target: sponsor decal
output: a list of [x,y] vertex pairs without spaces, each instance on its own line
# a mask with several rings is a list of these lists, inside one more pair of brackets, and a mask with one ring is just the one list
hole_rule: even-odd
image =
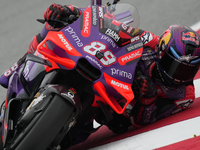
[[141,57],[143,48],[141,48],[139,49],[134,51],[120,57],[119,57],[118,61],[121,66],[122,64],[122,66],[127,64],[128,63],[134,61],[132,60],[136,60]]
[[31,103],[31,107],[33,107],[41,101],[47,96],[42,94],[40,96],[33,100],[32,105]]
[[199,40],[195,33],[191,32],[187,32],[182,34],[182,40],[184,41],[188,41],[186,40],[196,43],[198,46],[199,44]]
[[127,31],[128,34],[130,34],[133,29],[133,28],[129,26],[128,30]]
[[11,75],[12,73],[13,72],[17,70],[19,66],[17,62],[12,66],[12,67],[4,72],[4,76],[7,77]]
[[150,42],[153,38],[152,34],[148,32],[145,32],[143,36],[142,35],[141,39],[143,42],[143,44],[146,44]]
[[69,90],[71,92],[75,95],[77,92],[72,86]]
[[103,20],[104,16],[104,12],[102,7],[98,7],[98,9],[99,15],[98,13],[99,21],[99,28],[102,29],[103,29],[104,23],[104,18]]
[[190,61],[199,57],[200,56],[191,56],[191,54],[187,55],[180,56],[179,60],[181,61],[185,61],[189,63]]
[[70,52],[73,48],[70,46],[70,45],[67,40],[63,35],[64,34],[57,34],[61,41]]
[[113,75],[117,75],[125,78],[132,79],[132,73],[129,73],[125,71],[120,70],[115,68],[111,68],[111,74]]
[[97,26],[97,19],[98,21],[97,16],[97,6],[94,6],[93,4],[92,9],[92,24],[93,26]]
[[188,109],[193,102],[193,100],[192,99],[189,99],[185,100],[179,100],[175,101],[175,103],[179,108],[184,109]]
[[129,86],[127,85],[114,80],[111,80],[111,84],[123,89],[128,90],[129,90]]
[[64,30],[69,33],[76,43],[78,47],[82,47],[83,45],[83,44],[80,39],[77,35],[75,31],[74,32],[73,28],[69,27],[66,29]]
[[104,67],[102,66],[98,63],[98,61],[87,55],[86,58],[87,59],[88,59],[94,63],[95,64],[101,69]]
[[69,98],[73,103],[73,104],[77,104],[76,103],[74,100],[74,93],[73,93],[69,91],[68,93],[61,93],[61,95]]
[[131,39],[131,43],[136,41],[139,40],[140,40],[140,36],[138,36],[140,35],[136,36]]
[[120,40],[120,36],[114,31],[110,29],[107,29],[105,33],[105,34],[109,36],[114,40],[117,42]]
[[110,38],[107,36],[103,35],[102,34],[101,39],[106,41],[111,44],[114,49],[116,46],[115,42]]
[[128,25],[127,25],[123,23],[122,22],[121,28],[122,26],[123,30],[127,30],[128,29]]
[[101,7],[99,7],[99,18],[103,18],[102,19],[104,18],[103,8]]
[[123,82],[114,78],[110,76],[105,73],[104,72],[104,77],[107,84],[112,87],[122,95],[125,99],[129,100],[133,100],[134,96],[131,86],[131,84],[133,82],[129,81],[132,82],[130,83]]
[[91,21],[91,16],[90,11],[91,13],[91,8],[89,8],[85,10],[83,14],[83,28],[81,32],[82,36],[87,37],[89,37],[90,36],[91,24],[90,25]]
[[126,47],[126,51],[129,52],[130,52],[137,49],[141,47],[143,47],[143,43],[141,42],[138,43],[129,45],[130,46]]

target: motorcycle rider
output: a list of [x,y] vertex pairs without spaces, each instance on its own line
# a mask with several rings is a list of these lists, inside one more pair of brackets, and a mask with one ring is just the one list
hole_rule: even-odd
[[[140,88],[143,95],[138,102],[135,107],[141,110],[144,106],[143,116],[139,117],[139,113],[137,116],[137,110],[132,110],[131,114],[136,125],[143,125],[148,124],[181,111],[188,109],[195,99],[195,90],[193,80],[195,76],[199,69],[200,63],[200,36],[194,31],[190,28],[183,26],[176,25],[172,25],[163,33],[159,39],[154,51],[151,41],[147,43],[151,45],[151,49],[144,47],[144,54],[138,64],[140,66],[142,73],[148,78],[142,77],[144,76],[136,77],[140,84]],[[154,82],[148,82],[150,77]],[[156,89],[153,89],[153,83],[156,85]],[[143,42],[147,41],[143,35]],[[154,118],[154,114],[156,114],[157,118]],[[153,92],[153,91],[157,89],[157,92]],[[140,108],[137,107],[140,106]]]
[[[191,29],[183,26],[173,25],[166,30],[161,37],[159,37],[147,31],[140,30],[139,33],[144,45],[143,54],[140,61],[139,61],[135,77],[136,81],[132,87],[136,97],[133,101],[127,108],[123,116],[116,114],[113,120],[107,125],[114,133],[120,133],[126,131],[131,124],[136,127],[140,127],[154,122],[159,119],[169,116],[175,113],[188,108],[193,102],[195,98],[194,90],[193,79],[199,68],[200,60],[199,35]],[[28,52],[12,67],[3,73],[0,78],[0,84],[7,89],[9,78],[14,70],[15,71],[20,65],[24,63],[24,59],[28,53],[34,53],[38,45],[45,37],[49,31],[55,30],[59,30],[64,27],[63,25],[58,22],[52,22],[49,20],[57,19],[70,24],[74,22],[81,14],[81,12],[76,6],[70,5],[65,5],[53,4],[44,11],[44,19],[47,21],[45,26],[39,34],[34,37],[29,46]],[[121,104],[123,105],[123,100],[121,100]]]
[[[144,48],[142,56],[137,66],[136,70],[135,79],[132,87],[135,95],[135,100],[127,106],[126,110],[124,113],[124,115],[134,127],[138,128],[152,123],[158,120],[169,116],[184,110],[188,109],[195,99],[195,90],[193,80],[195,76],[199,69],[200,63],[200,37],[195,31],[188,27],[177,25],[172,25],[159,37],[149,32],[140,30],[140,35],[144,45]],[[116,119],[119,115],[116,114],[116,116],[113,120],[108,127],[116,133],[120,133],[126,131],[130,124],[126,122],[120,122]],[[123,100],[121,100],[121,104],[123,105]]]

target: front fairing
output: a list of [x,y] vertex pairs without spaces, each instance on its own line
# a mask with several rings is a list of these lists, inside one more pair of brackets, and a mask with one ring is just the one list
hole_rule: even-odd
[[[111,100],[110,96],[117,98],[125,98],[127,101],[127,105],[134,97],[134,95],[131,86],[133,82],[135,68],[141,56],[143,49],[143,44],[138,34],[139,18],[136,9],[129,4],[120,4],[115,6],[103,7],[93,5],[85,10],[77,21],[58,32],[49,32],[46,38],[38,47],[38,52],[45,56],[49,61],[53,61],[62,69],[69,70],[76,69],[81,59],[85,59],[95,68],[101,72],[101,76],[93,82],[94,93],[104,98],[109,105],[116,111],[119,113],[123,112],[125,108],[121,109],[120,106],[114,106],[118,104]],[[133,26],[128,26],[129,23],[133,23]]]
[[[31,54],[28,54],[26,58],[26,59],[25,63],[20,66],[11,76],[9,80],[8,88],[7,93],[6,99],[6,103],[10,103],[9,102],[12,98],[16,98],[29,99],[34,96],[34,95],[37,91],[39,86],[43,79],[46,74],[45,65],[37,62],[38,59],[41,59]],[[42,58],[41,61],[43,61]],[[35,60],[33,59],[36,58]]]
[[3,129],[2,133],[3,141],[4,145],[6,143],[8,139],[6,138],[10,136],[10,137],[14,136],[14,128],[13,128],[16,124],[19,118],[23,113],[23,112],[29,104],[31,99],[35,94],[38,90],[38,88],[44,77],[46,75],[45,64],[50,66],[51,65],[43,61],[43,59],[41,59],[32,55],[33,54],[28,54],[26,58],[26,59],[25,63],[18,68],[11,76],[9,80],[9,84],[6,98],[4,114],[3,119],[2,129]]

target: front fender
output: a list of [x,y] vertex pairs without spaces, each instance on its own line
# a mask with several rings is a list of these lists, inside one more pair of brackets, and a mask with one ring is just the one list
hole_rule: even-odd
[[43,89],[49,91],[51,94],[52,92],[57,94],[61,96],[74,105],[76,109],[77,108],[80,112],[82,109],[82,108],[80,100],[80,96],[76,90],[76,89],[70,86],[64,85],[63,85],[52,84],[48,85]]

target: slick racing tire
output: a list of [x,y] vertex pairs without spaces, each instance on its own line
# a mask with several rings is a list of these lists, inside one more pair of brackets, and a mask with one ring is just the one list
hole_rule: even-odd
[[56,94],[54,95],[50,95],[45,97],[44,99],[47,98],[49,102],[48,101],[48,105],[45,108],[39,115],[35,116],[25,129],[23,131],[14,141],[9,147],[8,149],[15,150],[46,150],[53,141],[58,134],[63,128],[63,126],[66,126],[66,122],[70,122],[72,114],[75,109],[73,105],[68,101],[62,97]]

